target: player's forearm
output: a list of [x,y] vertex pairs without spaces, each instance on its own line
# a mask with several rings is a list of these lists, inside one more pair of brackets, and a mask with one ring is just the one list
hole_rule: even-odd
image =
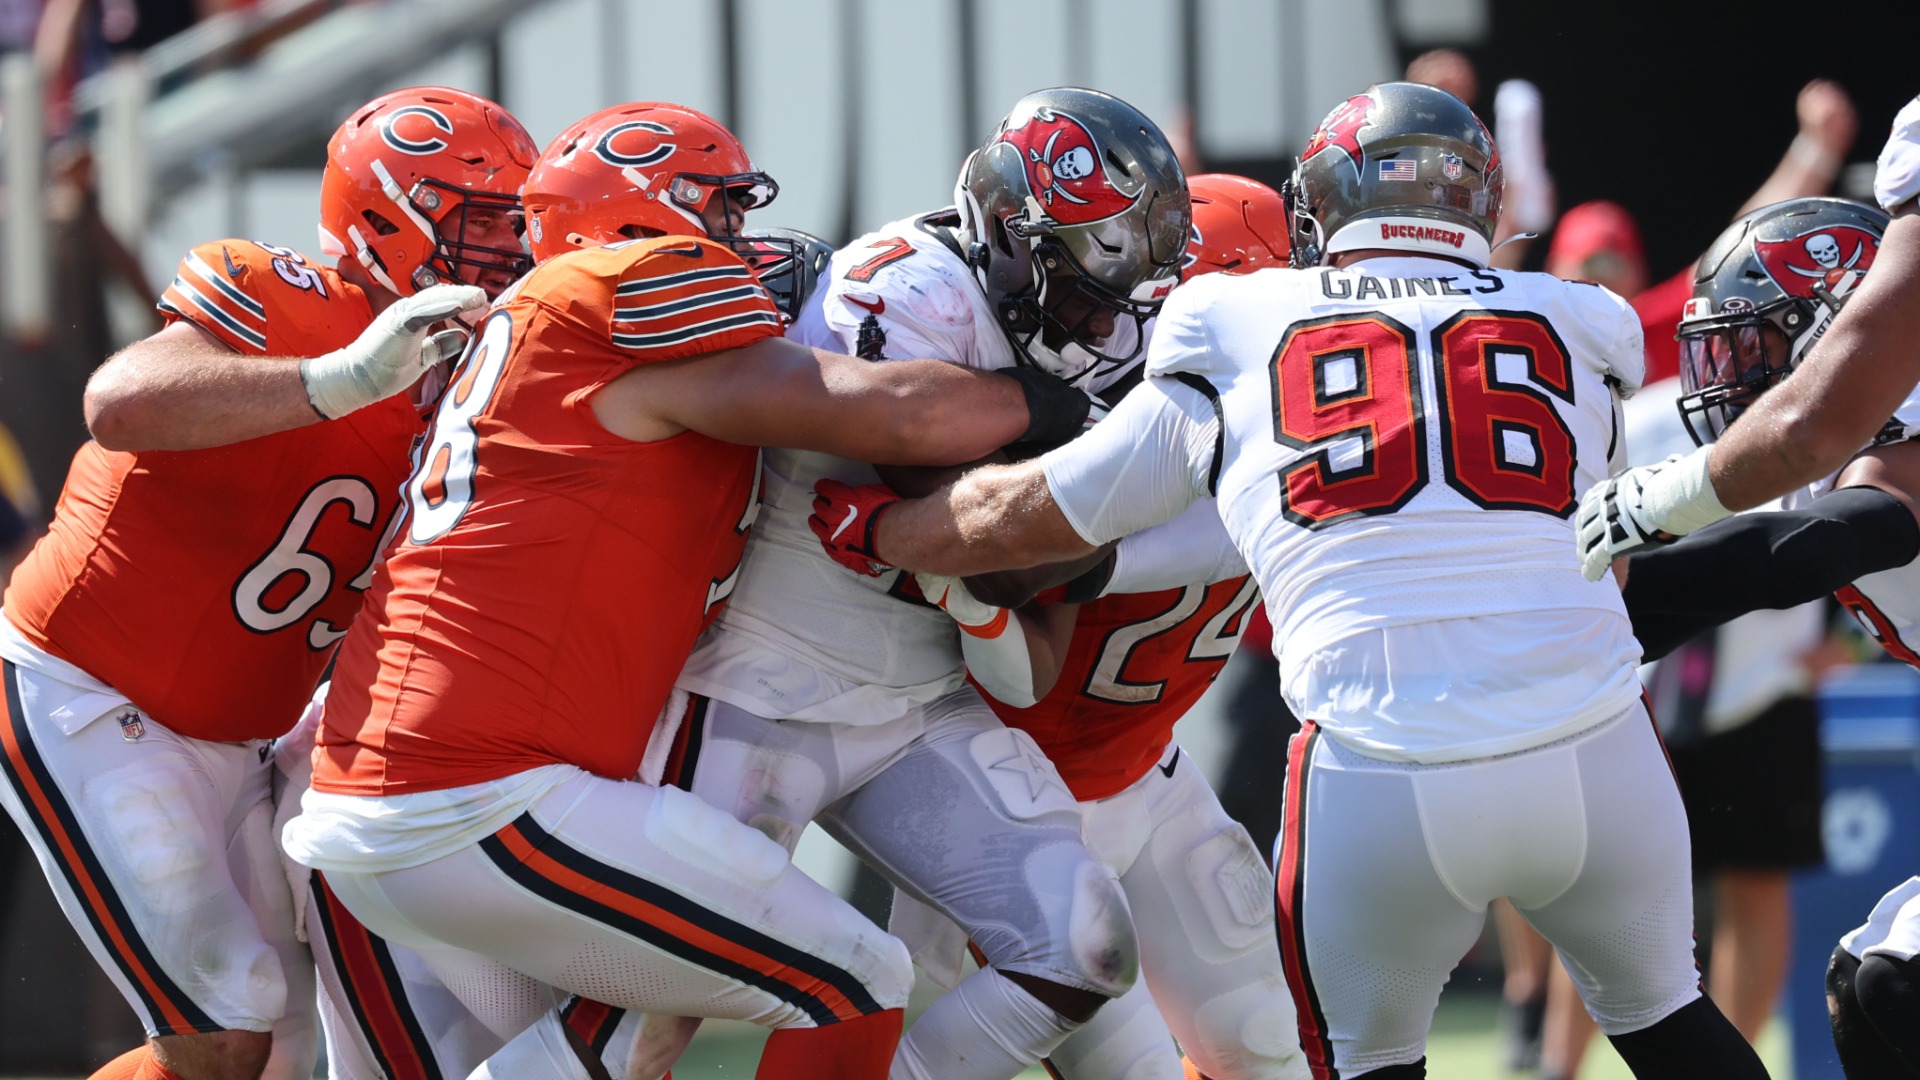
[[1920,215],[1910,213],[1892,222],[1874,265],[1822,339],[1790,378],[1764,396],[1717,442],[1712,453],[1711,474],[1714,490],[1728,509],[1744,510],[1831,474],[1871,441],[1897,406],[1920,380],[1920,306],[1911,299],[1920,288]]
[[1024,567],[1086,555],[1095,549],[1074,531],[1052,499],[1044,473],[1036,461],[974,470],[951,486],[925,498],[901,502],[880,518],[876,533],[876,553],[893,565],[956,577]]
[[111,451],[188,450],[227,445],[320,421],[301,380],[298,359],[245,357],[208,343],[147,339],[116,354],[92,374],[85,392],[85,420],[97,443]]

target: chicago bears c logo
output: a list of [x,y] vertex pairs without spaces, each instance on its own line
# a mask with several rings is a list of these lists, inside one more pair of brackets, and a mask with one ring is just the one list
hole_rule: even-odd
[[673,130],[664,124],[651,121],[630,121],[610,127],[594,144],[593,152],[600,159],[618,168],[642,168],[662,163],[677,150],[677,144],[659,138],[674,135]]
[[425,156],[446,149],[449,144],[434,132],[450,135],[454,132],[454,126],[446,115],[433,108],[415,105],[396,110],[382,119],[379,128],[383,141],[395,149],[407,154]]
[[1063,224],[1086,224],[1101,221],[1127,211],[1139,197],[1126,195],[1114,187],[1100,159],[1100,152],[1090,132],[1076,120],[1041,107],[1022,123],[1004,131],[997,141],[1010,145],[1020,156],[1031,195],[1045,206],[1049,216]]
[[1300,155],[1302,162],[1331,147],[1345,153],[1357,170],[1363,159],[1363,152],[1358,141],[1358,130],[1367,125],[1374,101],[1371,96],[1363,94],[1350,97],[1326,116],[1314,132]]
[[1879,242],[1870,232],[1853,226],[1832,226],[1817,229],[1778,241],[1755,240],[1755,251],[1768,275],[1788,295],[1812,299],[1814,285],[1820,284],[1837,296],[1844,296],[1857,285],[1873,262]]

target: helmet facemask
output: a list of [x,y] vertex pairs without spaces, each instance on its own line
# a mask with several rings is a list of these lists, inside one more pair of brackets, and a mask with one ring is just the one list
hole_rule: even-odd
[[508,248],[469,241],[470,216],[479,210],[504,216],[512,222],[516,236],[524,236],[525,220],[519,198],[457,187],[437,180],[427,179],[418,182],[408,197],[410,203],[434,218],[435,253],[412,276],[416,291],[440,282],[479,282],[490,272],[504,273],[509,281],[517,279],[531,269],[533,261],[522,245]]
[[[1176,257],[1166,277],[1143,282],[1132,297],[1120,294],[1087,274],[1062,242],[1052,236],[1031,240],[1034,288],[998,299],[996,305],[1003,327],[1022,360],[1071,382],[1090,381],[1123,371],[1140,357],[1145,339],[1144,323],[1157,314],[1178,270]],[[1104,315],[1111,317],[1112,327],[1106,333],[1096,333],[1094,325]]]
[[1790,297],[1761,309],[1685,323],[1676,337],[1680,345],[1680,376],[1684,394],[1675,402],[1691,438],[1702,447],[1714,441],[1759,397],[1788,376],[1839,309],[1842,299],[1817,286],[1818,304]]

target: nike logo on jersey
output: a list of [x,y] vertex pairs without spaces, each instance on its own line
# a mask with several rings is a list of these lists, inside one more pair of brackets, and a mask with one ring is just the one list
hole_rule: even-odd
[[886,307],[884,298],[877,297],[869,301],[848,294],[845,299],[850,303],[867,311],[873,315],[879,315],[884,313]]
[[239,277],[238,269],[232,259],[231,254],[229,249],[224,246],[222,248],[222,255],[228,277],[233,280],[237,281]]
[[844,520],[833,532],[830,537],[830,540],[837,540],[842,532],[853,523],[858,513],[857,507],[850,506],[847,510],[847,514]]
[[700,245],[695,244],[684,247],[662,248],[655,249],[657,253],[689,257],[698,257],[702,251]]
[[1172,757],[1165,764],[1158,767],[1164,776],[1170,779],[1174,774],[1177,764],[1180,759],[1180,755],[1177,750]]

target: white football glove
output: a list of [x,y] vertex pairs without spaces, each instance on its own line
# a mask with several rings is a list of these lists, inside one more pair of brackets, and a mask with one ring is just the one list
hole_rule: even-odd
[[1597,581],[1607,573],[1614,559],[1648,547],[1660,545],[1728,516],[1731,512],[1722,505],[1707,474],[1711,447],[1703,447],[1687,455],[1674,455],[1657,464],[1630,469],[1592,487],[1583,496],[1574,521],[1583,574],[1589,580]]
[[1878,158],[1875,177],[1875,197],[1883,209],[1890,211],[1920,194],[1920,98],[1916,98],[1901,109],[1895,119],[1891,133]]
[[948,613],[965,632],[978,636],[996,637],[1006,626],[1011,614],[1005,609],[985,604],[972,596],[961,581],[955,577],[915,572],[915,579],[925,599]]
[[456,328],[429,334],[432,325],[462,315],[478,314],[490,303],[483,289],[468,285],[435,285],[390,304],[356,340],[338,351],[300,361],[300,375],[312,405],[321,416],[333,420],[405,390],[434,365],[458,355],[464,349],[468,334]]

